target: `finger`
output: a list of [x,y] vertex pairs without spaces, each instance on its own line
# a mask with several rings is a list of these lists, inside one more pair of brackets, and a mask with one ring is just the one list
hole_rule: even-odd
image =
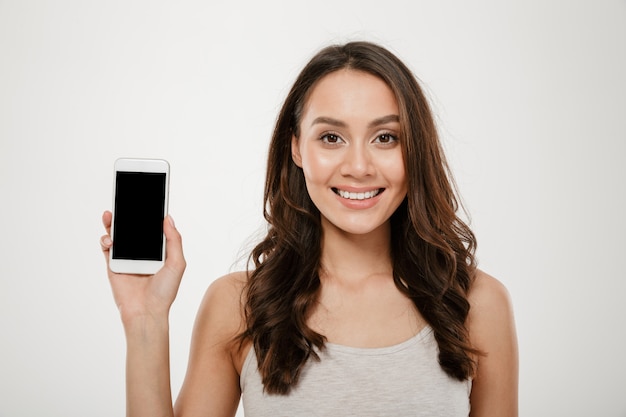
[[112,215],[111,211],[106,211],[105,210],[102,216],[102,222],[105,228],[106,232],[106,233],[110,235],[111,231],[111,227]]
[[179,273],[181,275],[186,267],[186,260],[185,262],[182,246],[182,237],[176,228],[172,217],[169,215],[165,217],[163,227],[166,240],[166,265]]
[[108,266],[109,258],[109,252],[112,245],[112,241],[109,235],[103,235],[100,240],[100,245],[106,261]]

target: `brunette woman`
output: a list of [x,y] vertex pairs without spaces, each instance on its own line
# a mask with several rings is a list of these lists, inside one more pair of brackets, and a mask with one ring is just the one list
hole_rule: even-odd
[[[242,397],[246,416],[517,416],[518,349],[509,294],[497,280],[476,268],[474,234],[458,215],[459,204],[426,98],[411,71],[387,49],[364,41],[324,48],[305,66],[288,95],[278,117],[270,146],[264,199],[268,233],[252,252],[250,270],[227,275],[215,281],[208,289],[197,316],[186,378],[174,407],[171,400],[168,342],[168,311],[175,298],[185,266],[180,236],[169,216],[164,223],[168,255],[165,267],[151,278],[108,273],[127,337],[127,404],[129,416],[233,416]],[[100,240],[106,256],[112,243],[108,234]],[[111,214],[106,211],[102,219],[109,233]]]

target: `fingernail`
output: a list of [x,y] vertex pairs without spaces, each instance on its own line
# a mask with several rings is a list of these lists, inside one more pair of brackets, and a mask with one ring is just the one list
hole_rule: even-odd
[[112,242],[111,238],[107,236],[103,238],[103,243],[105,246],[109,246],[113,243]]
[[173,217],[170,215],[168,215],[168,220],[171,226],[175,228],[176,227],[175,224]]

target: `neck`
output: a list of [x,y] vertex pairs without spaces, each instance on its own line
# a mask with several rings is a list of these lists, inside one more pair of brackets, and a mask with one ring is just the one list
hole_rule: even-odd
[[357,283],[374,276],[392,275],[391,245],[390,241],[391,235],[389,221],[376,230],[364,235],[349,234],[328,224],[323,224],[322,253],[321,259],[322,269],[320,273],[320,278],[343,281],[347,283]]

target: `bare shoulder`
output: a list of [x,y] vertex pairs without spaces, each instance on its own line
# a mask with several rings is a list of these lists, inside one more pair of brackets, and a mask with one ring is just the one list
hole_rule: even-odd
[[510,295],[505,286],[497,279],[481,270],[476,269],[475,276],[468,297],[471,306],[470,315],[471,319],[480,319],[485,315],[490,315],[496,313],[502,313],[507,314],[512,313],[512,305]]
[[240,393],[239,381],[243,352],[236,340],[243,329],[243,301],[242,296],[248,275],[244,272],[237,272],[222,277],[212,282],[205,294],[199,309],[194,327],[187,372],[175,406],[176,415],[201,415],[234,416],[236,411]]
[[516,331],[512,304],[509,292],[501,282],[483,271],[477,270],[474,281],[468,295],[470,309],[467,325],[469,332],[471,345],[482,353],[477,357],[477,369],[473,381],[471,398],[472,406],[471,417],[496,416],[517,416],[518,362],[518,352]]
[[514,334],[514,320],[513,309],[510,294],[504,285],[494,277],[480,270],[476,270],[475,277],[468,295],[468,299],[470,303],[470,310],[468,320],[468,327],[472,341],[475,347],[483,351],[489,351],[494,339],[499,339],[503,336]]
[[229,274],[219,278],[212,282],[205,294],[199,309],[196,326],[209,326],[214,334],[219,337],[216,339],[229,339],[237,335],[242,330],[243,316],[243,293],[247,280],[247,272],[241,271]]
[[243,271],[239,271],[228,274],[217,279],[210,284],[204,297],[220,297],[220,299],[227,301],[231,298],[240,298],[244,288],[247,283],[247,272]]

